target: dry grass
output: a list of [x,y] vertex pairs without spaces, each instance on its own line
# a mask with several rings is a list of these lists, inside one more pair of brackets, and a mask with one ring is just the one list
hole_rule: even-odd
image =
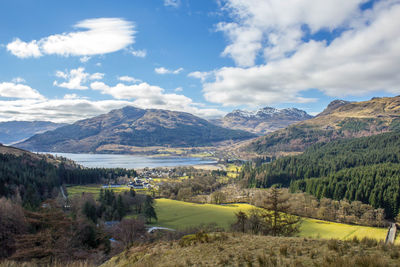
[[7,261],[3,261],[1,262],[0,263],[0,267],[94,267],[95,265],[90,264],[86,262],[75,262],[67,263],[55,262],[51,264],[46,265],[40,264],[36,264],[32,262],[23,262]]
[[302,238],[295,238],[256,236],[235,233],[237,234],[223,234],[225,238],[212,239],[202,242],[194,242],[190,245],[184,247],[178,242],[165,242],[138,247],[134,247],[115,257],[103,265],[103,267],[120,266],[361,266],[400,266],[399,246],[387,246],[374,240],[370,241],[366,239],[353,241],[321,240]]

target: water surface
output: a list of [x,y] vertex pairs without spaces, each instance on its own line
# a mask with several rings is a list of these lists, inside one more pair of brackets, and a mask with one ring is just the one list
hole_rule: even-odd
[[56,156],[61,156],[72,160],[83,166],[87,167],[114,168],[118,168],[135,169],[149,167],[149,168],[164,167],[187,166],[197,165],[202,164],[215,164],[216,161],[208,159],[189,157],[191,158],[179,157],[154,157],[135,155],[106,154],[86,154],[64,153],[49,153]]

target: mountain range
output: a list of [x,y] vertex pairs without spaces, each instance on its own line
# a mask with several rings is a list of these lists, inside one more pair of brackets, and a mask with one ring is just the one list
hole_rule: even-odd
[[47,121],[9,121],[7,122],[0,122],[0,143],[6,144],[10,144],[23,141],[23,140],[28,138],[36,134],[42,133],[51,130],[53,130],[59,127],[65,126],[67,124],[49,122]]
[[263,135],[286,127],[294,123],[310,119],[313,117],[305,112],[305,111],[294,108],[280,109],[270,107],[266,107],[255,111],[235,110],[220,119],[213,120],[212,122],[219,126],[234,129],[242,130],[254,133],[258,135]]
[[312,119],[307,120],[293,124],[284,129],[279,130],[259,138],[244,146],[242,150],[259,154],[267,154],[281,152],[301,152],[311,145],[320,142],[328,142],[336,139],[369,136],[400,129],[400,96],[393,97],[373,98],[369,101],[357,102],[351,102],[340,100],[336,100],[330,103],[325,110]]
[[213,124],[204,119],[195,116],[189,113],[155,109],[142,109],[128,106],[96,117],[82,120],[70,125],[63,126],[55,130],[36,135],[23,142],[16,144],[17,147],[33,151],[58,152],[73,152],[77,153],[94,152],[113,152],[113,146],[130,146],[134,147],[159,146],[185,147],[210,145],[214,143],[229,140],[239,141],[255,137],[255,135],[244,131],[227,129]]

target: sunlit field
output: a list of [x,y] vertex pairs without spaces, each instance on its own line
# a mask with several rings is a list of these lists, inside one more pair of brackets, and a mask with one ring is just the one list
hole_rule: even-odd
[[[235,219],[235,213],[242,211],[248,211],[254,208],[254,206],[247,204],[217,205],[209,204],[197,204],[167,199],[156,199],[156,210],[158,218],[157,225],[175,229],[181,229],[215,222],[219,226],[228,229]],[[336,223],[305,218],[301,226],[301,231],[299,235],[303,237],[309,237],[329,239],[333,238],[340,239],[350,239],[356,236],[359,238],[367,237],[374,238],[378,240],[384,240],[387,232],[387,228],[380,228],[360,226]]]

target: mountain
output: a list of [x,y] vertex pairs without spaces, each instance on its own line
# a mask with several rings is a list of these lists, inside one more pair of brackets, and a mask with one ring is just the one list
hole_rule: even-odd
[[368,136],[374,135],[394,130],[400,128],[400,96],[393,97],[375,98],[368,101],[358,102],[349,102],[341,100],[336,100],[329,104],[325,110],[314,118],[291,125],[284,129],[269,134],[259,138],[243,147],[242,150],[259,154],[266,154],[282,152],[301,152],[314,143],[324,142],[328,142],[335,139]]
[[228,140],[242,140],[255,137],[254,134],[243,131],[226,129],[215,125],[205,120],[188,113],[155,109],[141,109],[129,106],[96,117],[79,121],[71,125],[64,126],[52,131],[36,135],[23,142],[16,145],[21,148],[34,151],[63,152],[74,152],[78,153],[91,152],[112,152],[112,145],[133,146],[141,147],[148,146],[160,146],[185,147],[210,145],[213,143]]
[[291,124],[312,118],[313,117],[305,112],[305,111],[294,108],[282,109],[277,109],[270,107],[266,107],[253,112],[242,110],[235,110],[227,115],[221,119],[211,121],[219,126],[228,128],[233,129],[243,130],[254,133],[259,135],[263,135],[286,127]]
[[32,136],[41,133],[58,128],[67,124],[62,124],[45,121],[9,121],[7,122],[0,122],[0,143],[9,144],[16,143],[14,142],[19,142]]

